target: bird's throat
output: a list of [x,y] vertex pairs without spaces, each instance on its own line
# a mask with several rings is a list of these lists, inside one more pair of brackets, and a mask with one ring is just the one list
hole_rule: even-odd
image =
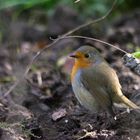
[[87,61],[80,60],[82,61],[78,60],[75,60],[75,63],[72,69],[71,78],[71,80],[73,80],[75,76],[79,69],[80,70],[81,69],[90,67],[92,64],[91,62]]

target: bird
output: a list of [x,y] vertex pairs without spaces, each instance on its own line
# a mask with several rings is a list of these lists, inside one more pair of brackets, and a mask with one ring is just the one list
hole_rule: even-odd
[[115,114],[113,109],[115,103],[118,104],[123,104],[126,108],[137,109],[135,110],[140,109],[140,107],[138,106],[127,98],[122,92],[122,88],[119,81],[118,77],[115,71],[107,62],[101,55],[98,50],[93,47],[89,45],[84,45],[77,49],[74,53],[70,54],[70,57],[75,58],[71,73],[71,80],[72,88],[77,99],[82,106],[92,112],[98,112],[102,110],[106,110],[111,116],[115,117]]

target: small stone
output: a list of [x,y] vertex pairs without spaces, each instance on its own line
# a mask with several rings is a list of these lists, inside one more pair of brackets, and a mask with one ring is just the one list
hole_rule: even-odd
[[52,114],[52,117],[53,121],[56,121],[64,117],[65,115],[66,117],[67,111],[66,113],[66,109],[60,109],[58,110]]
[[125,66],[129,67],[129,68],[133,69],[136,74],[140,75],[140,60],[134,57],[130,54],[125,54],[123,57],[124,62]]
[[134,69],[135,72],[139,75],[140,75],[140,64],[138,64]]
[[124,64],[128,67],[132,68],[136,67],[137,63],[135,58],[130,54],[126,54],[126,56],[125,54],[123,58],[124,60]]

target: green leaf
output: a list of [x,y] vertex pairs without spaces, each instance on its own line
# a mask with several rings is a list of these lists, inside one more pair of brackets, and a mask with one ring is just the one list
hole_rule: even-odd
[[140,58],[140,51],[132,53],[132,55],[136,58]]
[[4,0],[6,1],[2,0],[4,1],[0,0],[0,9],[2,9],[14,6],[20,5],[24,5],[28,7],[31,7],[38,4],[47,2],[50,0]]

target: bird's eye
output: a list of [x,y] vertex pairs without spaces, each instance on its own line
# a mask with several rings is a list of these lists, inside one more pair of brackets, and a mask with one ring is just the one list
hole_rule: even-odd
[[91,56],[87,53],[83,56],[85,56],[85,58],[89,58]]

